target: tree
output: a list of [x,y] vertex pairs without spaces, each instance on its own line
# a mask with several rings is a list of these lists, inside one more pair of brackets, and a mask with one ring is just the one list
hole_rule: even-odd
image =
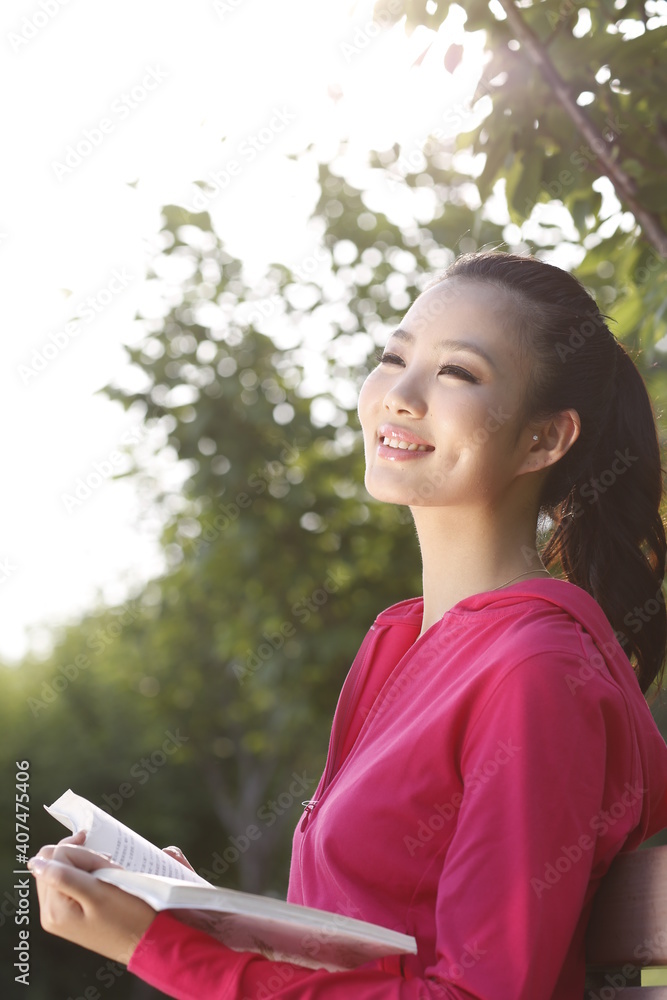
[[[661,0],[628,0],[622,3],[599,0],[581,7],[570,0],[476,1],[465,4],[466,30],[486,32],[486,62],[472,103],[478,111],[484,98],[489,110],[481,124],[471,133],[460,133],[455,146],[484,156],[484,165],[475,182],[483,202],[493,190],[504,192],[510,219],[524,231],[548,217],[542,210],[543,203],[562,204],[569,213],[584,252],[576,272],[614,316],[617,335],[630,347],[644,352],[644,369],[657,361],[661,369],[660,388],[664,388],[663,362],[654,345],[667,333],[667,278],[663,261],[667,254],[667,124],[663,96],[667,78],[667,5]],[[407,32],[420,24],[437,31],[452,7],[450,0],[403,0],[399,5],[380,0],[375,10],[398,21],[404,16]]]

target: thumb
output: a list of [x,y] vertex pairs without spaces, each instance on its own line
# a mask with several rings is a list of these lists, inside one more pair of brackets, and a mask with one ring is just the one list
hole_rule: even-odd
[[81,918],[92,901],[100,895],[101,883],[88,872],[73,865],[38,856],[29,860],[28,868],[36,878],[37,891],[44,917],[48,919]]

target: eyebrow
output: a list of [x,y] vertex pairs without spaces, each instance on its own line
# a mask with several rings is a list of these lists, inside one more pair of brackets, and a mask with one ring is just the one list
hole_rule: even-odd
[[[440,348],[450,349],[470,352],[479,356],[493,369],[497,372],[497,365],[487,353],[479,346],[473,342],[455,339],[440,340],[436,346]],[[415,338],[413,334],[402,327],[399,327],[389,336],[397,338],[408,343],[414,342]]]

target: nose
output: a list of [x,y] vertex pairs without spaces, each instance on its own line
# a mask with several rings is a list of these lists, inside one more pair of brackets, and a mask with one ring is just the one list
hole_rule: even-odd
[[428,407],[422,385],[414,372],[405,371],[396,380],[385,395],[383,403],[385,412],[408,415],[419,418],[426,414]]

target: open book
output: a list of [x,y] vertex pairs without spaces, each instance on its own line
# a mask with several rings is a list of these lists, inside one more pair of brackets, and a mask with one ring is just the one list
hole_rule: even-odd
[[410,936],[346,916],[230,889],[215,887],[86,799],[68,790],[45,810],[73,832],[86,831],[85,847],[107,854],[123,868],[104,868],[94,871],[94,876],[142,899],[157,910],[179,910],[179,919],[210,934],[234,950],[259,952],[270,959],[293,962],[307,967],[341,971],[388,955],[417,952],[416,940]]

